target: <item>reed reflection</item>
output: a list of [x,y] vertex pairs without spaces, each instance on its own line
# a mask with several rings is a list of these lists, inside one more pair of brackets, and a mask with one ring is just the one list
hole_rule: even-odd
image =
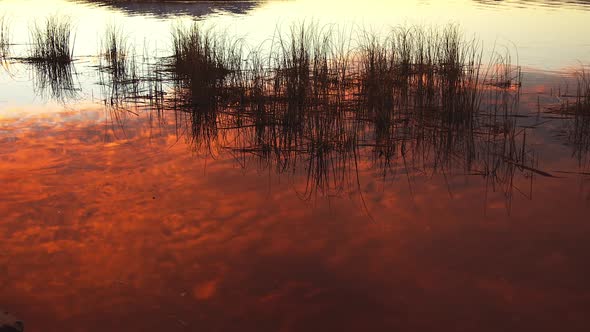
[[111,25],[106,28],[101,44],[100,62],[97,68],[103,103],[108,115],[109,125],[116,136],[117,129],[122,129],[125,135],[125,123],[129,117],[137,117],[144,113],[148,116],[152,125],[157,125],[157,120],[164,118],[162,111],[164,93],[161,65],[151,57],[144,55],[138,55],[134,47],[132,47],[121,27]]
[[575,88],[574,92],[570,93],[566,90],[564,94],[560,96],[563,101],[559,108],[555,107],[550,109],[551,112],[566,116],[570,119],[566,123],[566,135],[567,141],[573,148],[572,156],[577,160],[582,173],[589,175],[590,167],[590,74],[584,66],[574,73],[575,79]]
[[33,84],[36,94],[45,98],[50,98],[55,100],[64,102],[68,100],[76,99],[78,90],[77,85],[75,82],[76,73],[74,65],[70,63],[61,63],[39,62],[30,64],[32,71]]
[[[185,137],[196,150],[215,157],[228,152],[241,167],[253,165],[261,170],[272,170],[293,180],[302,177],[305,183],[294,185],[302,199],[360,191],[361,172],[376,170],[384,179],[400,175],[408,178],[432,176],[436,174],[485,177],[487,190],[503,192],[509,211],[514,191],[531,198],[534,176],[553,176],[539,168],[534,151],[527,145],[526,130],[517,125],[521,70],[512,64],[509,55],[497,55],[490,66],[483,66],[478,42],[463,39],[457,28],[452,26],[439,30],[417,28],[396,28],[385,38],[364,34],[360,47],[347,47],[334,43],[333,31],[312,25],[296,26],[273,41],[268,55],[263,55],[262,48],[246,53],[241,43],[195,25],[188,27],[176,27],[173,34],[173,56],[164,60],[163,68],[145,79],[134,79],[130,95],[127,84],[119,85],[111,64],[111,108],[116,111],[117,96],[132,96],[133,102],[151,106],[160,118],[171,111],[174,115],[177,135]],[[146,100],[140,101],[136,92],[139,84],[148,84]]]
[[[35,318],[31,326],[50,327],[70,326],[112,331],[124,325],[134,330],[204,327],[208,330],[260,330],[260,320],[269,322],[263,330],[276,331],[303,317],[300,330],[321,328],[385,330],[436,330],[451,320],[465,323],[467,327],[497,325],[494,329],[522,330],[522,322],[507,327],[502,322],[518,314],[539,328],[562,326],[564,317],[583,324],[586,316],[579,297],[587,279],[584,213],[571,191],[572,182],[538,181],[539,200],[514,211],[514,219],[491,218],[483,223],[478,206],[483,181],[486,193],[499,191],[508,212],[517,193],[530,199],[535,178],[553,176],[540,167],[530,141],[530,129],[522,126],[520,70],[506,55],[499,55],[484,67],[477,42],[463,39],[455,27],[438,30],[399,27],[383,38],[363,34],[359,48],[335,42],[331,31],[314,26],[296,26],[264,47],[249,50],[239,41],[193,26],[174,29],[172,57],[142,62],[115,27],[107,29],[98,68],[107,113],[115,121],[107,131],[123,130],[127,144],[103,144],[101,120],[52,122],[55,128],[27,133],[4,148],[8,157],[0,159],[5,170],[2,208],[9,213],[4,230],[8,255],[0,255],[3,282],[5,298],[19,299],[17,309]],[[303,200],[358,193],[370,203],[378,201],[375,218],[389,223],[368,223],[346,199],[335,203],[335,212],[323,204],[315,211],[280,190],[267,195],[258,177],[232,172],[229,155],[240,166],[269,172],[269,177],[287,179]],[[480,178],[461,190],[462,200],[447,200],[441,182],[455,176]],[[199,176],[200,167],[176,140],[185,138],[195,152],[221,159],[206,176]],[[147,127],[171,125],[177,137],[164,137],[155,148],[149,144]],[[384,194],[363,185],[368,178],[408,180]],[[411,210],[413,183],[436,176],[420,196],[421,211]],[[482,320],[464,321],[465,316],[478,317],[482,305],[490,306]],[[548,322],[538,322],[536,313],[555,312]],[[580,97],[572,111],[585,109]],[[110,319],[94,321],[97,312]],[[382,317],[401,317],[389,322]],[[122,306],[134,310],[113,310]]]
[[101,49],[100,62],[98,67],[99,73],[99,82],[105,107],[109,112],[117,124],[121,124],[124,116],[128,113],[137,115],[138,106],[131,102],[139,99],[139,81],[136,54],[127,41],[126,37],[120,28],[113,26],[108,26],[101,42]]
[[46,97],[52,98],[59,101],[64,101],[75,98],[77,89],[74,79],[76,75],[74,64],[73,48],[75,40],[72,23],[68,17],[54,15],[49,17],[40,25],[36,24],[31,28],[30,35],[30,41],[28,55],[20,60],[31,65],[32,70],[33,82],[34,88],[37,94]]

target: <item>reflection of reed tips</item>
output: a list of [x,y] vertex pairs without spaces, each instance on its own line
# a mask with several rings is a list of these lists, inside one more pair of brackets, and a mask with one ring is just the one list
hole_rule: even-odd
[[[274,39],[266,44],[253,48],[238,40],[195,23],[189,26],[175,26],[172,31],[171,56],[157,59],[137,56],[120,27],[108,26],[101,41],[98,71],[104,106],[109,111],[112,126],[125,132],[127,117],[139,117],[146,111],[154,125],[166,125],[168,116],[173,118],[177,137],[185,137],[196,150],[215,156],[221,153],[229,153],[244,167],[252,163],[280,174],[305,173],[307,180],[306,186],[297,190],[303,199],[310,199],[318,195],[331,195],[360,189],[359,165],[371,164],[383,177],[403,173],[410,179],[410,173],[478,174],[503,189],[509,201],[515,187],[513,179],[518,173],[542,175],[526,142],[526,132],[517,131],[515,106],[519,95],[520,70],[511,64],[509,55],[495,57],[487,68],[482,64],[481,50],[477,41],[465,40],[455,26],[428,30],[418,27],[397,27],[385,36],[362,33],[356,46],[342,40],[338,42],[333,28],[323,28],[314,24],[292,26],[286,33],[279,31]],[[48,91],[56,98],[67,98],[74,89],[71,61],[40,61],[41,57],[53,60],[66,57],[56,56],[39,57],[33,62],[38,90]],[[48,31],[55,31],[60,49],[72,49],[67,43],[70,26],[67,20],[52,18],[46,21]],[[48,34],[37,28],[38,44],[43,45]],[[38,54],[67,53],[41,49]]]

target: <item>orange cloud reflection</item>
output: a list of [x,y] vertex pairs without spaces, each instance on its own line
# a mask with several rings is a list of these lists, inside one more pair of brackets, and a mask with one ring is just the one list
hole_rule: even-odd
[[[405,179],[385,183],[366,164],[359,173],[366,204],[375,221],[370,220],[357,197],[319,197],[313,202],[301,201],[292,189],[305,180],[303,175],[287,180],[274,173],[237,167],[232,157],[221,155],[214,159],[193,154],[189,145],[164,128],[156,135],[139,119],[127,121],[125,139],[113,140],[116,131],[99,119],[42,121],[31,116],[26,122],[5,122],[0,153],[1,212],[0,299],[34,331],[120,331],[149,331],[179,329],[211,331],[388,331],[481,330],[523,331],[582,330],[590,303],[588,243],[587,203],[580,201],[575,179],[537,179],[534,201],[516,196],[511,216],[491,208],[484,217],[485,194],[481,177],[414,179],[411,192]],[[491,193],[488,204],[502,205],[502,195]],[[558,167],[567,159],[558,159],[548,164]]]

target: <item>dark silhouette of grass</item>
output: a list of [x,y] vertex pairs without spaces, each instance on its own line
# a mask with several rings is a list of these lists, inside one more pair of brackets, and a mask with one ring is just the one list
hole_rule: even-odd
[[[571,116],[572,119],[567,128],[568,141],[574,147],[573,154],[582,168],[586,168],[590,167],[590,79],[590,74],[583,66],[576,74],[577,83],[575,95],[570,98],[566,98],[566,103],[562,105],[561,112]],[[569,100],[573,98],[573,102]]]
[[193,106],[207,108],[213,104],[215,96],[219,91],[224,90],[224,86],[227,76],[233,71],[238,71],[240,63],[232,58],[235,53],[227,43],[223,36],[215,35],[212,30],[204,30],[196,23],[189,27],[178,26],[173,29],[172,36],[172,55],[169,70],[175,80],[183,82],[185,86],[192,90],[190,101]]
[[577,78],[576,105],[575,106],[576,114],[586,116],[590,116],[590,73],[586,71],[583,67],[582,70],[578,73]]
[[133,64],[134,55],[132,49],[127,40],[127,38],[124,34],[121,28],[110,25],[106,29],[101,44],[102,59],[101,66],[102,70],[109,71],[115,77],[127,78],[130,68]]
[[[103,93],[105,105],[114,111],[126,110],[135,114],[136,112],[130,109],[140,97],[140,87],[141,83],[137,59],[135,51],[129,44],[121,28],[113,26],[107,26],[104,36],[101,42],[101,52],[99,68],[100,76],[99,74],[100,84],[103,88]],[[142,75],[144,81],[148,80],[147,75]]]
[[[101,44],[100,62],[97,67],[99,72],[99,83],[101,90],[103,103],[108,114],[106,128],[111,128],[115,138],[119,138],[119,131],[124,137],[128,136],[124,126],[130,117],[139,117],[142,113],[146,113],[150,116],[150,120],[163,120],[164,96],[168,94],[164,90],[164,85],[170,85],[162,76],[164,72],[171,74],[170,69],[162,70],[163,64],[159,59],[155,64],[148,55],[138,56],[134,47],[130,44],[121,27],[111,26],[106,28]],[[165,103],[170,103],[173,98],[169,97]]]
[[10,52],[11,41],[10,34],[10,29],[8,20],[5,14],[0,17],[0,60],[4,60],[9,56]]
[[31,44],[29,54],[25,60],[31,62],[61,63],[66,64],[73,61],[74,38],[73,33],[73,28],[69,18],[55,15],[47,18],[44,23],[40,27],[37,23],[31,28],[30,35]]
[[[464,39],[456,27],[428,30],[417,27],[393,29],[386,37],[363,33],[354,47],[332,27],[321,28],[314,24],[293,26],[285,35],[278,30],[273,39],[255,48],[248,48],[244,43],[195,25],[174,27],[172,34],[172,56],[163,59],[162,69],[146,74],[133,74],[141,93],[129,92],[114,68],[130,68],[128,64],[116,65],[124,39],[110,32],[104,58],[112,94],[130,95],[134,104],[144,97],[144,106],[156,108],[158,116],[165,117],[167,112],[174,114],[177,135],[186,137],[195,150],[214,156],[229,152],[243,168],[253,163],[262,169],[271,169],[280,174],[303,176],[307,179],[305,186],[296,188],[302,199],[360,190],[360,171],[370,162],[384,177],[402,173],[411,185],[416,174],[442,174],[446,177],[457,175],[477,175],[485,178],[490,191],[500,191],[505,195],[508,211],[515,191],[530,197],[533,176],[552,176],[539,169],[534,155],[526,141],[526,132],[515,125],[519,90],[518,68],[511,65],[509,55],[496,56],[488,66],[482,64],[478,41]],[[528,190],[522,188],[524,178],[531,186]]]
[[73,28],[69,18],[55,15],[47,18],[42,25],[36,24],[31,27],[30,36],[30,46],[27,57],[15,58],[30,65],[33,70],[33,81],[35,89],[39,95],[50,97],[63,102],[69,99],[76,97],[77,89],[74,82],[75,71],[73,65],[73,51],[74,45]]

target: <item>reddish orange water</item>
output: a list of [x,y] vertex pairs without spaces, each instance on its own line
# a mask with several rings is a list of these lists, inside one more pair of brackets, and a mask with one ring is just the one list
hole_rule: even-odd
[[[567,137],[573,121],[546,111],[549,106],[563,102],[558,93],[572,94],[575,83],[565,92],[563,77],[525,70],[518,131],[526,127],[526,141],[536,160],[536,173],[513,164],[514,184],[507,187],[478,175],[411,165],[398,158],[385,175],[372,158],[371,147],[361,148],[357,172],[338,173],[326,193],[313,186],[305,171],[308,159],[280,170],[271,162],[229,153],[218,144],[213,157],[203,146],[197,148],[175,130],[174,115],[168,115],[163,123],[143,112],[124,115],[119,124],[99,106],[85,100],[109,99],[109,86],[97,86],[102,40],[108,25],[122,28],[139,57],[168,57],[173,24],[198,20],[247,41],[253,51],[276,40],[277,33],[303,21],[334,32],[335,42],[353,32],[354,39],[362,38],[362,31],[388,32],[391,26],[443,27],[456,21],[466,38],[480,40],[485,64],[493,52],[512,54],[511,62],[543,69],[562,70],[588,64],[588,0],[450,1],[263,1],[251,3],[116,4],[102,7],[95,1],[43,0],[0,0],[0,18],[6,14],[13,57],[29,56],[30,27],[54,13],[71,17],[75,30],[74,97],[59,99],[45,75],[14,59],[0,60],[0,307],[24,321],[26,332],[185,331],[287,332],[318,331],[587,332],[590,325],[590,161],[587,150],[579,157]],[[238,132],[228,131],[223,144],[239,139]],[[43,103],[58,98],[57,109]]]
[[[588,193],[578,176],[535,179],[532,201],[515,194],[509,216],[501,194],[490,193],[487,201],[482,178],[461,176],[450,180],[450,190],[442,176],[426,179],[415,177],[410,191],[405,177],[383,182],[373,171],[361,169],[365,209],[356,194],[317,198],[309,202],[300,200],[294,191],[300,177],[285,179],[272,172],[238,168],[231,158],[208,159],[191,152],[189,146],[170,132],[150,133],[139,120],[127,123],[127,139],[113,139],[113,130],[92,118],[4,121],[0,165],[1,252],[0,257],[0,303],[11,303],[11,310],[26,320],[26,331],[154,331],[158,330],[219,331],[349,331],[369,330],[456,331],[585,331],[590,307]],[[563,159],[553,157],[543,163],[547,169],[561,169],[573,163],[564,152]],[[566,149],[556,144],[545,151]]]
[[[535,176],[531,199],[515,192],[509,210],[502,190],[486,188],[483,177],[410,174],[384,178],[366,162],[359,163],[359,186],[346,189],[339,195],[317,195],[302,201],[297,194],[307,180],[303,174],[287,176],[251,165],[243,169],[229,154],[220,154],[214,159],[194,150],[168,126],[149,126],[146,118],[127,118],[124,129],[106,123],[100,108],[79,111],[1,120],[0,143],[0,210],[3,218],[0,224],[0,302],[25,321],[27,331],[398,331],[587,331],[590,306],[590,231],[587,177],[554,171],[577,171],[577,161],[571,158],[571,149],[550,133],[560,132],[561,120],[551,121],[528,138],[539,152],[540,167],[560,178]],[[533,113],[537,96],[535,88],[522,95],[523,104]],[[526,193],[528,180],[522,177],[516,182]]]

